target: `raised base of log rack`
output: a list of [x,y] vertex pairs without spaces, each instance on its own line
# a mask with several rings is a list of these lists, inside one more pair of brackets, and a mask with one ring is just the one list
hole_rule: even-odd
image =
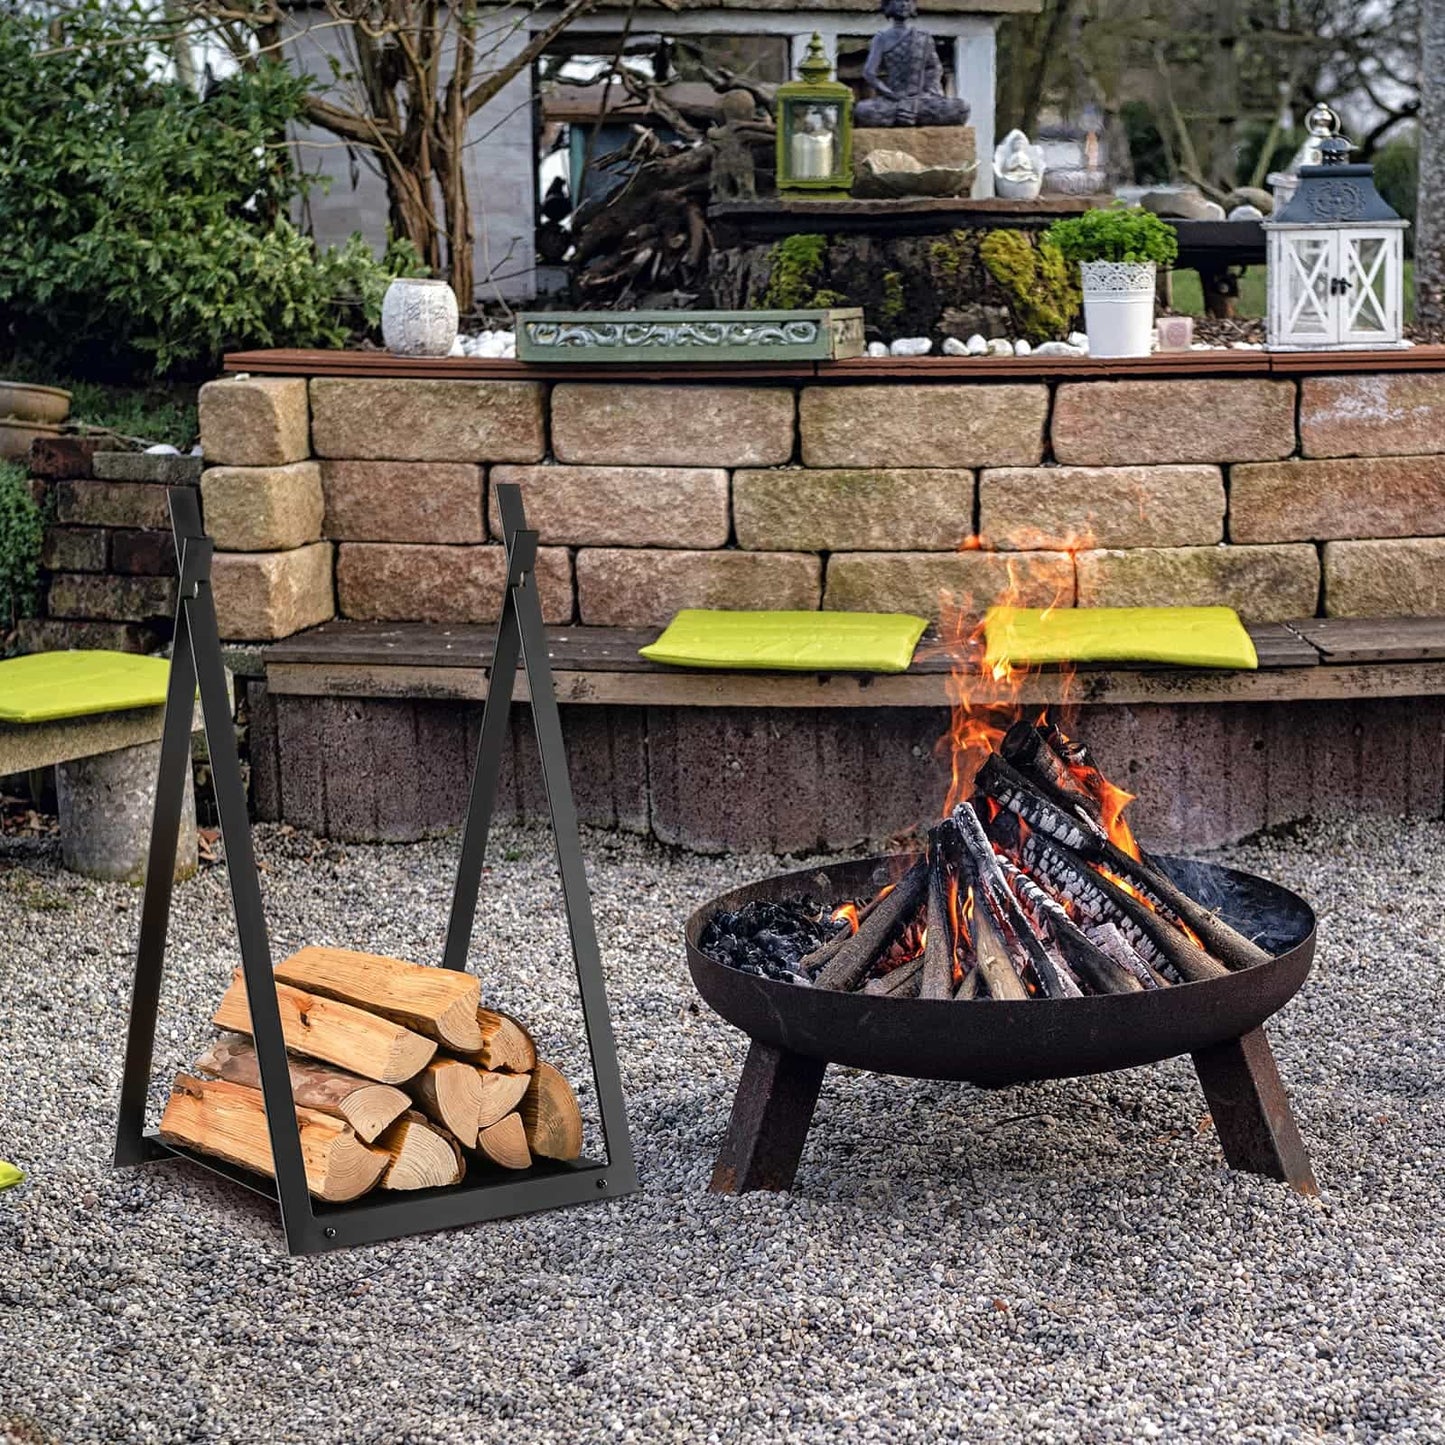
[[[711,1177],[711,1192],[738,1193],[760,1190],[786,1191],[792,1188],[828,1063],[754,1040],[749,1048],[727,1128]],[[1198,1051],[1192,1057],[1228,1165],[1284,1183],[1302,1194],[1317,1195],[1318,1188],[1264,1029],[1258,1027],[1242,1037]]]

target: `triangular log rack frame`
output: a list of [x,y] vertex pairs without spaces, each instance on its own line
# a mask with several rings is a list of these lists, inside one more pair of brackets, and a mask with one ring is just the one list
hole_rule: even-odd
[[[212,540],[203,533],[195,489],[174,487],[169,494],[179,579],[173,655],[166,704],[113,1162],[119,1167],[181,1157],[277,1201],[289,1252],[310,1254],[624,1195],[638,1188],[618,1064],[534,571],[539,535],[527,529],[519,487],[502,483],[496,488],[506,550],[507,582],[490,674],[442,966],[466,968],[519,658],[526,670],[607,1159],[561,1163],[544,1159],[518,1175],[475,1165],[459,1185],[403,1194],[373,1193],[349,1204],[323,1204],[308,1193],[272,969],[272,963],[211,587]],[[161,1139],[145,1127],[175,862],[198,685],[276,1175],[274,1180]]]

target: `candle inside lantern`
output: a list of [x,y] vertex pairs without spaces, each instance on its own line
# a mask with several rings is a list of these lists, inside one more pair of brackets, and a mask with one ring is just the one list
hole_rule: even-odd
[[802,180],[817,180],[829,178],[834,168],[834,137],[821,110],[812,106],[805,113],[802,120],[802,129],[795,131],[791,139],[790,157],[792,178]]

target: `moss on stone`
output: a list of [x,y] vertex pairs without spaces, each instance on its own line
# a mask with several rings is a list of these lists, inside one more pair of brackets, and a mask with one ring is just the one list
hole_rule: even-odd
[[769,254],[770,268],[769,282],[761,303],[764,309],[806,309],[815,307],[827,251],[827,238],[821,234],[803,233],[786,237],[772,248]]
[[899,271],[887,271],[882,278],[883,298],[877,309],[877,323],[880,329],[886,331],[895,326],[904,311],[905,303],[903,276]]
[[955,286],[966,280],[973,266],[977,251],[974,235],[969,230],[955,229],[947,238],[934,241],[929,246],[930,263],[936,277],[944,286]]
[[1019,328],[1031,342],[1066,338],[1082,306],[1082,296],[1076,270],[1051,243],[1034,241],[1023,231],[995,230],[984,237],[978,248],[978,257],[1006,297]]

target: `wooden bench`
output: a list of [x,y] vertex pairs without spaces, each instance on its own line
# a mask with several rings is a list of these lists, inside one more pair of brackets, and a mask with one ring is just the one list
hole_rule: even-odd
[[[883,676],[699,671],[650,664],[636,654],[657,632],[554,626],[548,638],[582,819],[709,851],[763,847],[786,853],[880,838],[933,814],[946,787],[947,761],[937,750],[951,704],[948,659],[925,644],[907,673]],[[1438,816],[1445,807],[1445,619],[1304,620],[1251,627],[1261,666],[1253,673],[1138,666],[1039,672],[1025,679],[1020,698],[1027,704],[1074,702],[1085,709],[1081,728],[1122,785],[1141,778],[1136,813],[1156,846],[1208,846],[1299,817],[1345,809]],[[253,686],[250,734],[257,814],[342,839],[408,839],[443,831],[459,822],[479,703],[486,693],[493,631],[483,626],[338,622],[272,645],[262,655],[264,682]],[[546,816],[524,713],[518,714],[499,804],[500,816]]]
[[[110,652],[78,651],[34,654],[0,662],[0,777],[55,766],[64,866],[94,879],[137,882],[144,878],[169,664],[165,659]],[[175,877],[190,877],[198,865],[193,792],[188,782]]]

